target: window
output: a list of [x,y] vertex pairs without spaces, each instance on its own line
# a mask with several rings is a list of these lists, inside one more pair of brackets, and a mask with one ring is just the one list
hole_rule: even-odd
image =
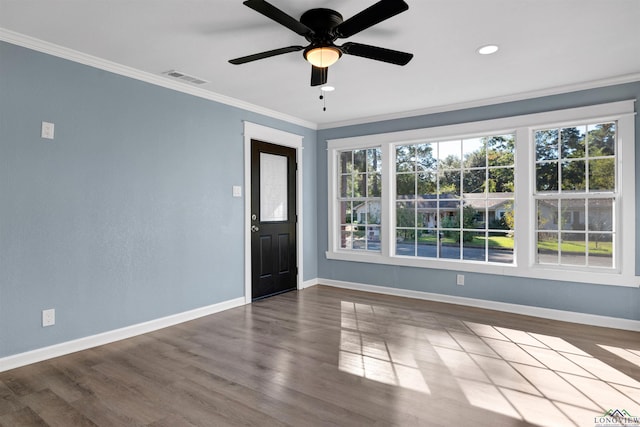
[[535,164],[536,186],[534,196],[536,203],[537,220],[536,235],[537,242],[536,263],[543,264],[607,268],[614,269],[616,225],[614,214],[617,210],[616,159],[616,122],[606,122],[567,127],[538,130],[534,131],[536,157]]
[[339,162],[339,182],[340,190],[339,194],[340,216],[340,248],[345,250],[368,251],[380,251],[381,197],[382,188],[381,177],[381,152],[379,148],[362,149],[342,151],[338,152]]
[[329,179],[329,239],[328,258],[344,260],[604,284],[638,286],[640,282],[635,275],[635,153],[633,100],[614,103],[493,120],[328,141]]
[[395,146],[396,194],[395,212],[396,220],[396,255],[486,262],[513,263],[514,221],[514,169],[515,135],[509,134],[416,144]]

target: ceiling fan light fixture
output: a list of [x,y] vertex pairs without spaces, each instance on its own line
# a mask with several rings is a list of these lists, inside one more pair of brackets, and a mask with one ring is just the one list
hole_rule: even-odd
[[315,47],[305,51],[305,59],[315,67],[324,68],[328,67],[335,63],[340,57],[342,53],[338,48],[330,46],[323,46],[319,47]]

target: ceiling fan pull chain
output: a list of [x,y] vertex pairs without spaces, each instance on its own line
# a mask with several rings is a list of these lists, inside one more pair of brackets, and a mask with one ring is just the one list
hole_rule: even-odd
[[321,88],[321,93],[319,97],[319,99],[323,101],[323,111],[326,111],[326,94],[323,93]]

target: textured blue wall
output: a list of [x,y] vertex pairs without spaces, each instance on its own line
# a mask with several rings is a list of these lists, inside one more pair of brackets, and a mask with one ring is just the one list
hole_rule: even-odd
[[[480,299],[631,319],[640,320],[640,289],[604,285],[561,282],[465,272],[465,287],[455,286],[456,271],[380,265],[328,260],[323,256],[328,247],[327,226],[327,167],[326,140],[479,121],[631,99],[640,99],[640,82],[546,97],[442,113],[322,130],[318,132],[317,156],[318,168],[318,275],[322,278]],[[640,170],[640,118],[636,115],[636,170]],[[640,183],[636,180],[636,190],[640,195]],[[636,232],[640,234],[640,221],[636,225]],[[636,195],[637,207],[640,202],[640,196]],[[640,258],[640,250],[636,249],[636,256]],[[636,261],[636,271],[640,263]],[[636,248],[639,240],[636,235]]]
[[[244,199],[231,197],[232,185],[244,185],[243,119],[304,136],[304,280],[317,277],[316,175],[315,146],[316,131],[25,49],[0,41],[0,357],[18,353],[241,297],[244,293]],[[56,327],[41,328],[41,309],[56,308]],[[41,121],[55,122],[55,141],[40,139]]]

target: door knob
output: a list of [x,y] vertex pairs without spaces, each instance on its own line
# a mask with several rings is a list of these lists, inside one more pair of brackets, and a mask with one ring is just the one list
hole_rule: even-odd
[[251,226],[251,231],[254,232],[255,232],[259,231],[259,227],[254,225]]

